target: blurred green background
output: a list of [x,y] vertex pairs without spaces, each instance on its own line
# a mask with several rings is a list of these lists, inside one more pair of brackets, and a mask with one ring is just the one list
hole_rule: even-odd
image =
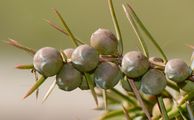
[[[73,46],[72,42],[65,36],[61,33],[50,27],[43,19],[48,19],[62,26],[60,22],[52,11],[52,8],[57,8],[62,14],[74,34],[88,44],[90,36],[98,27],[108,28],[114,31],[114,29],[107,5],[107,0],[32,0],[0,0],[0,70],[0,93],[1,97],[0,102],[0,119],[5,120],[34,119],[49,120],[56,119],[60,120],[64,119],[79,120],[87,120],[96,119],[100,113],[91,109],[95,107],[94,102],[89,92],[77,90],[69,93],[56,89],[45,104],[41,105],[39,100],[37,103],[33,95],[32,96],[23,101],[22,96],[33,82],[33,77],[30,73],[30,71],[20,71],[14,69],[15,64],[22,63],[32,63],[32,57],[24,52],[9,46],[3,42],[8,38],[12,38],[17,40],[21,43],[36,49],[46,46],[51,46],[60,49],[68,48]],[[189,61],[192,50],[185,45],[188,44],[194,44],[194,0],[145,0],[147,1],[139,0],[113,0],[123,36],[125,51],[134,50],[138,49],[139,45],[135,36],[126,18],[122,9],[122,3],[130,2],[140,18],[148,29],[164,50],[169,58],[173,58],[178,57],[182,58],[189,63]],[[54,78],[50,78],[42,87],[40,96],[42,97]],[[151,55],[155,56],[159,56],[156,50],[150,42],[148,42]]]

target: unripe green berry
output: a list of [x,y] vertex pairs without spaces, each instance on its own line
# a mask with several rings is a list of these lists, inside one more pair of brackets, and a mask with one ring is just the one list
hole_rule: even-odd
[[64,50],[63,49],[63,53],[66,55],[67,59],[71,59],[71,56],[74,50],[73,48],[68,48]]
[[179,59],[171,59],[173,60],[169,60],[166,65],[165,68],[165,73],[167,78],[176,82],[181,82],[188,78],[191,74],[192,70],[191,69],[183,60]]
[[71,59],[74,67],[80,71],[83,72],[88,72],[96,68],[97,65],[99,60],[98,52],[93,48],[86,44],[82,45],[81,45],[76,48],[73,52],[71,56]]
[[101,28],[99,29],[93,33],[90,39],[90,45],[96,49],[97,49],[98,52],[103,55],[114,55],[117,51],[118,41],[116,37],[110,30],[106,29],[103,29]]
[[122,74],[119,67],[114,63],[110,62],[104,62],[99,65],[98,66],[94,73],[94,80],[97,86],[103,89],[110,89],[114,87],[119,81],[122,77]]
[[56,78],[57,84],[59,88],[65,91],[71,91],[75,89],[80,86],[82,78],[82,74],[77,70],[73,67],[71,63],[66,63],[68,64],[64,64],[63,68],[61,70],[57,75]]
[[33,63],[34,67],[38,72],[46,77],[54,76],[55,75],[59,72],[63,65],[63,60],[60,53],[57,49],[50,47],[46,47],[42,48],[36,52],[33,59]]
[[164,74],[160,70],[154,69],[150,69],[142,78],[141,86],[141,90],[146,94],[153,95],[157,95],[161,93],[165,88],[166,87],[167,81]]
[[136,78],[141,76],[148,70],[149,66],[149,62],[147,57],[143,55],[144,54],[138,51],[132,51],[127,53],[126,53],[123,58],[122,61],[122,70],[125,74],[126,75],[131,78]]

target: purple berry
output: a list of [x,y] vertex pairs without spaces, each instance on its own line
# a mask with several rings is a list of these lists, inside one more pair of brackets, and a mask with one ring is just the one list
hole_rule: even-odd
[[116,37],[110,30],[106,29],[103,29],[101,28],[99,29],[93,33],[90,39],[90,45],[96,49],[97,49],[98,52],[103,55],[112,55],[116,53],[117,51],[118,41]]
[[33,64],[35,68],[38,72],[46,77],[54,76],[55,75],[59,72],[63,65],[63,60],[60,53],[57,49],[50,47],[44,47],[37,51],[35,55],[34,56],[33,60]]
[[99,65],[98,66],[94,73],[94,80],[97,86],[103,89],[109,89],[114,87],[119,81],[122,77],[122,74],[119,67],[115,63],[109,62],[104,62]]
[[66,63],[68,64],[64,64],[63,68],[61,70],[57,75],[56,78],[57,84],[59,88],[65,91],[70,91],[75,89],[80,86],[82,79],[82,74],[77,70],[73,67],[71,63]]
[[141,83],[141,90],[146,94],[153,95],[157,95],[161,93],[165,88],[167,83],[167,81],[165,77],[164,73],[159,70],[155,69],[153,69],[149,70],[142,78]]
[[190,76],[192,71],[191,69],[183,60],[179,59],[176,58],[176,59],[169,60],[166,65],[165,68],[165,73],[167,78],[176,82],[182,82]]
[[144,54],[138,51],[132,51],[127,53],[126,53],[123,58],[122,61],[122,66],[121,64],[122,68],[121,66],[122,71],[126,74],[125,75],[131,78],[136,78],[141,76],[148,70],[149,66],[149,62],[147,57],[143,55]]
[[86,44],[82,45],[81,45],[76,48],[73,52],[71,58],[73,65],[75,68],[82,72],[88,72],[96,68],[97,65],[99,60],[99,56],[97,51],[93,48]]

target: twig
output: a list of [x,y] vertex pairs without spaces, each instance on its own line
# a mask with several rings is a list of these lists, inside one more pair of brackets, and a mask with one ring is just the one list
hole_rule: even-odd
[[151,120],[151,118],[150,114],[143,101],[137,88],[133,80],[128,78],[128,82],[130,85],[134,93],[142,108],[142,109],[146,115],[149,120]]

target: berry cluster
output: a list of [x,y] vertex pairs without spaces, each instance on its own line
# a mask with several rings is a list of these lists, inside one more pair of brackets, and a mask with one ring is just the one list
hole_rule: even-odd
[[[162,116],[163,119],[167,120],[180,117],[194,119],[194,115],[190,114],[193,112],[189,108],[194,97],[194,80],[193,69],[194,63],[193,61],[191,67],[186,64],[183,60],[177,58],[169,60],[167,58],[163,51],[145,27],[132,8],[129,4],[127,4],[129,11],[124,4],[123,7],[129,21],[140,42],[143,52],[137,51],[130,51],[123,55],[123,45],[122,38],[118,23],[113,6],[112,0],[108,0],[109,6],[117,36],[114,35],[110,30],[101,28],[95,31],[91,36],[89,45],[82,42],[74,36],[59,12],[56,9],[55,12],[62,22],[66,30],[64,30],[50,21],[47,21],[50,25],[71,38],[76,46],[76,48],[68,48],[62,51],[56,49],[51,47],[44,47],[36,51],[30,48],[24,46],[13,40],[8,41],[9,44],[16,47],[24,50],[33,54],[33,65],[18,65],[17,68],[22,69],[31,69],[34,73],[38,72],[41,76],[26,94],[24,98],[28,97],[30,95],[36,90],[38,91],[39,86],[49,77],[56,76],[56,79],[51,86],[43,99],[43,102],[48,96],[56,84],[62,91],[71,91],[77,88],[84,90],[90,90],[94,98],[97,105],[98,105],[98,97],[103,97],[104,103],[103,109],[107,110],[104,116],[102,116],[102,120],[108,117],[124,113],[127,119],[131,118],[142,117],[142,119],[157,120]],[[163,59],[158,57],[149,57],[148,49],[137,28],[137,23],[162,55]],[[108,103],[113,104],[122,105],[122,109],[121,111],[113,109],[109,111],[107,108]],[[127,95],[114,88],[119,82],[120,82],[123,89],[128,93]],[[190,116],[183,116],[186,108]],[[175,98],[172,91],[176,92],[178,97]],[[178,106],[172,103],[178,103]],[[123,104],[127,101],[127,105]],[[182,91],[185,91],[183,96]]]
[[86,72],[92,75],[94,84],[98,87],[105,89],[112,89],[122,78],[122,86],[126,91],[131,91],[131,89],[125,78],[129,78],[136,79],[137,85],[144,93],[152,95],[157,95],[161,93],[165,88],[167,84],[167,79],[171,80],[178,83],[183,82],[191,75],[192,71],[190,67],[186,63],[180,59],[175,59],[169,60],[165,66],[164,73],[161,69],[157,69],[157,63],[164,64],[163,60],[158,58],[152,58],[148,59],[144,54],[138,51],[132,51],[128,52],[123,56],[119,55],[117,49],[118,41],[114,34],[109,30],[100,28],[92,34],[90,41],[90,45],[85,44],[79,45],[76,49],[71,48],[65,49],[62,53],[54,48],[49,47],[45,47],[38,50],[34,56],[33,63],[35,69],[41,74],[45,77],[50,77],[56,75],[57,84],[59,88],[65,91],[69,91],[73,90],[78,87],[84,90],[89,88],[86,79],[85,81],[84,73]]
[[[93,74],[93,80],[94,84],[101,88],[106,89],[110,89],[114,87],[119,81],[123,76],[118,63],[119,60],[117,55],[117,50],[118,42],[114,34],[110,31],[106,29],[99,29],[92,34],[91,38],[90,45],[85,44],[79,45],[76,49],[71,48],[65,49],[62,54],[54,48],[49,47],[45,47],[38,50],[34,56],[33,63],[35,69],[41,74],[45,77],[50,77],[56,75],[57,84],[59,88],[66,91],[70,91],[78,87],[84,90],[89,88],[86,80],[84,74],[85,72]],[[114,60],[115,61],[111,61],[111,59]]]

